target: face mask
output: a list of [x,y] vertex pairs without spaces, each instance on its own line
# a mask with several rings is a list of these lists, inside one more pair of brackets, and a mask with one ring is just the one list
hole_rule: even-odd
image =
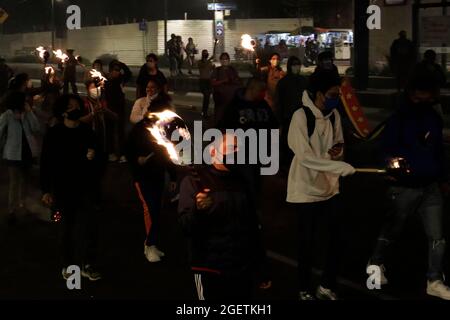
[[221,65],[224,66],[229,66],[230,65],[230,61],[228,60],[221,60]]
[[66,113],[67,114],[66,117],[68,120],[75,121],[79,120],[82,115],[82,113],[80,109],[76,109]]
[[292,73],[296,75],[299,75],[301,71],[301,66],[299,65],[293,65],[291,68]]
[[94,99],[95,99],[99,98],[100,94],[100,90],[96,88],[92,89],[90,89],[89,92],[89,96]]
[[155,94],[150,96],[148,93],[147,96],[148,100],[152,101],[153,100],[158,96],[158,93]]
[[326,98],[324,103],[324,107],[326,111],[331,111],[338,107],[340,99],[337,97],[335,98]]

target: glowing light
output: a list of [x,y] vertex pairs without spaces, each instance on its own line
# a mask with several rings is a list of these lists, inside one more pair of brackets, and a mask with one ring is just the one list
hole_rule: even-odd
[[241,46],[245,49],[252,51],[256,50],[254,48],[256,43],[255,42],[251,37],[250,35],[246,34],[245,34],[241,36]]
[[39,57],[44,60],[44,56],[46,51],[43,46],[40,46],[36,48],[36,50],[39,54]]
[[54,74],[55,72],[56,71],[52,68],[54,67],[46,67],[45,70],[45,74]]
[[96,69],[92,69],[91,71],[90,69],[90,75],[92,79],[98,79],[98,80],[100,83],[100,85],[103,85],[106,80],[107,82],[107,79],[103,76],[101,72],[97,71]]
[[63,53],[61,49],[57,49],[59,50],[53,51],[53,52],[56,58],[60,59],[62,61],[60,62],[64,62],[70,58],[66,55],[68,54]]

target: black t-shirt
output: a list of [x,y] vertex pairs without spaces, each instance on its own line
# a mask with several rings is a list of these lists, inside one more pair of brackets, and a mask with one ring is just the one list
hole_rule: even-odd
[[77,128],[68,128],[63,124],[59,124],[49,129],[45,137],[42,149],[41,162],[41,186],[44,193],[56,191],[61,192],[70,190],[80,192],[87,189],[91,184],[93,165],[93,161],[87,159],[88,149],[95,149],[95,138],[92,129],[87,125],[81,123]]

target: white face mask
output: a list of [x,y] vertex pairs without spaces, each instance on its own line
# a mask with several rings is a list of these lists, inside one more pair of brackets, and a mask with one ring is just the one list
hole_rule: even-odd
[[158,93],[155,94],[150,96],[148,93],[147,96],[148,100],[152,101],[153,100],[158,96]]
[[296,75],[299,75],[301,71],[301,66],[299,65],[295,65],[291,67],[292,73]]
[[89,96],[94,99],[96,99],[100,97],[100,89],[96,88],[95,88],[89,90]]

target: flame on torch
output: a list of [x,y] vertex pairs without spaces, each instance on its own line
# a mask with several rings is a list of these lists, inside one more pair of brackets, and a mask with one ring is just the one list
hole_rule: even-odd
[[44,60],[44,55],[46,51],[44,47],[42,46],[40,46],[36,48],[36,50],[39,54],[39,57]]
[[243,48],[253,52],[254,50],[255,52],[255,47],[256,43],[255,40],[253,40],[251,36],[247,34],[245,34],[241,36],[241,45]]
[[102,86],[107,79],[103,76],[101,72],[97,71],[96,69],[92,69],[91,71],[90,69],[90,75],[92,79],[98,79],[100,86]]
[[55,72],[56,71],[52,68],[54,67],[46,67],[45,70],[45,74],[54,74]]
[[[169,110],[164,111],[159,113],[150,113],[147,118],[155,118],[155,122],[151,126],[147,128],[157,143],[165,148],[171,160],[176,164],[181,164],[179,156],[175,148],[175,144],[171,140],[172,137],[168,137],[168,133],[166,132],[167,126],[177,120],[184,123],[181,117],[175,113]],[[186,140],[190,140],[190,134],[187,128],[182,126],[176,126],[175,130],[178,131],[179,135]]]
[[65,62],[68,58],[67,54],[63,53],[61,49],[57,49],[59,50],[53,51],[53,52],[56,58],[60,59],[62,61],[60,62]]

